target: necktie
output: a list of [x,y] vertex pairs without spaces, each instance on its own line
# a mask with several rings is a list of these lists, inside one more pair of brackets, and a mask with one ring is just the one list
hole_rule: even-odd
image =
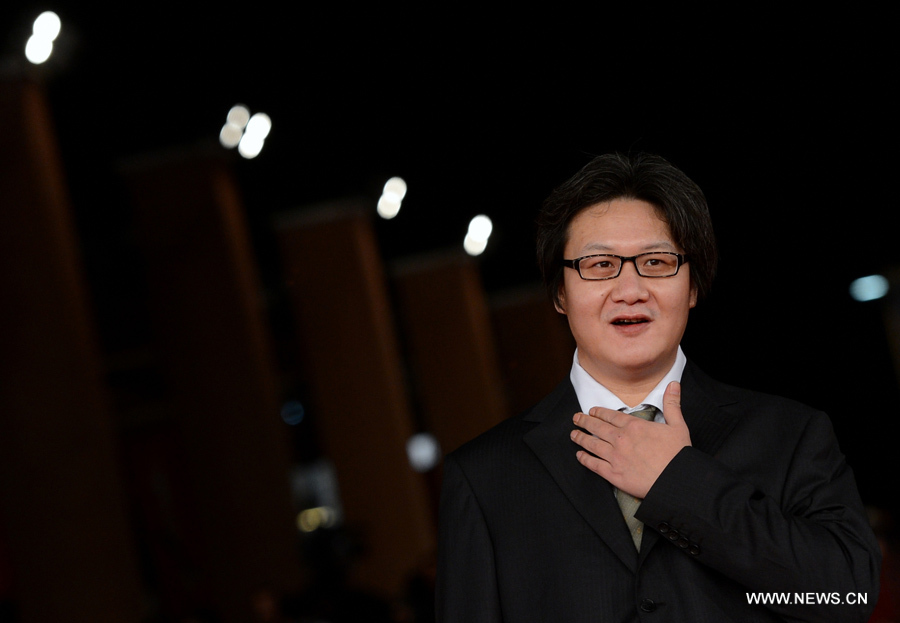
[[[634,516],[642,500],[620,490],[616,490],[616,498],[626,523],[629,529],[636,548],[640,550],[643,527],[643,523],[635,518]],[[641,408],[630,413],[630,414],[648,421],[652,421],[658,412],[658,408],[648,405],[642,405]]]

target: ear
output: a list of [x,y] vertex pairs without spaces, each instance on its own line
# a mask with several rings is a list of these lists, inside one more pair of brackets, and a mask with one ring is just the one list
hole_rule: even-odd
[[566,315],[565,306],[565,291],[564,284],[561,282],[558,291],[557,302],[554,303],[554,306],[557,312],[561,314]]
[[698,289],[696,285],[692,283],[690,291],[689,307],[692,309],[697,305],[698,299]]

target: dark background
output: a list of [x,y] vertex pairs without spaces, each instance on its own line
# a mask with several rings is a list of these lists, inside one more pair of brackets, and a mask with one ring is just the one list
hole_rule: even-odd
[[461,244],[470,217],[483,212],[495,221],[490,245],[479,261],[489,293],[538,280],[533,249],[533,219],[543,197],[596,153],[645,149],[666,156],[706,191],[720,243],[721,265],[712,296],[695,310],[684,344],[686,353],[721,380],[796,398],[829,411],[867,502],[893,507],[891,447],[885,427],[896,414],[897,378],[881,316],[887,301],[860,304],[850,299],[847,286],[857,277],[896,266],[897,217],[893,187],[897,160],[897,42],[886,15],[860,10],[762,13],[751,5],[729,5],[729,14],[599,7],[566,14],[564,7],[502,13],[491,8],[433,5],[405,12],[381,6],[365,10],[341,4],[279,8],[262,3],[199,10],[189,4],[107,5],[57,2],[4,7],[0,13],[6,56],[20,55],[33,18],[47,7],[60,13],[64,29],[51,62],[33,70],[46,84],[64,160],[103,344],[108,353],[126,350],[149,338],[142,305],[142,279],[121,168],[132,157],[206,144],[214,145],[228,109],[239,102],[271,116],[274,128],[259,158],[235,163],[264,283],[277,316],[281,285],[270,220],[278,213],[348,196],[368,196],[373,206],[387,177],[400,174],[410,186],[399,217],[376,225],[386,261]]

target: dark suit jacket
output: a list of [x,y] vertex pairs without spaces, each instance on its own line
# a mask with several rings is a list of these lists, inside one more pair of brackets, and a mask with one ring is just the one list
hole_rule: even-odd
[[[714,381],[689,362],[682,379],[682,408],[693,442],[676,456],[654,484],[635,516],[646,523],[641,551],[635,549],[609,483],[577,462],[570,434],[579,404],[568,378],[532,410],[502,423],[444,458],[437,598],[438,622],[609,622],[722,623],[732,621],[865,621],[877,600],[880,552],[865,515],[851,470],[840,452],[827,415],[793,401],[738,389]],[[788,600],[792,603],[762,606],[749,603],[748,592],[787,594],[762,598]]]

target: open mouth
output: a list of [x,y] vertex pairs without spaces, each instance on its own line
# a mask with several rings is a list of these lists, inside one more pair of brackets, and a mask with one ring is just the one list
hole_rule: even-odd
[[644,318],[637,318],[635,319],[617,319],[612,322],[613,325],[622,326],[641,324],[649,322],[649,320]]

